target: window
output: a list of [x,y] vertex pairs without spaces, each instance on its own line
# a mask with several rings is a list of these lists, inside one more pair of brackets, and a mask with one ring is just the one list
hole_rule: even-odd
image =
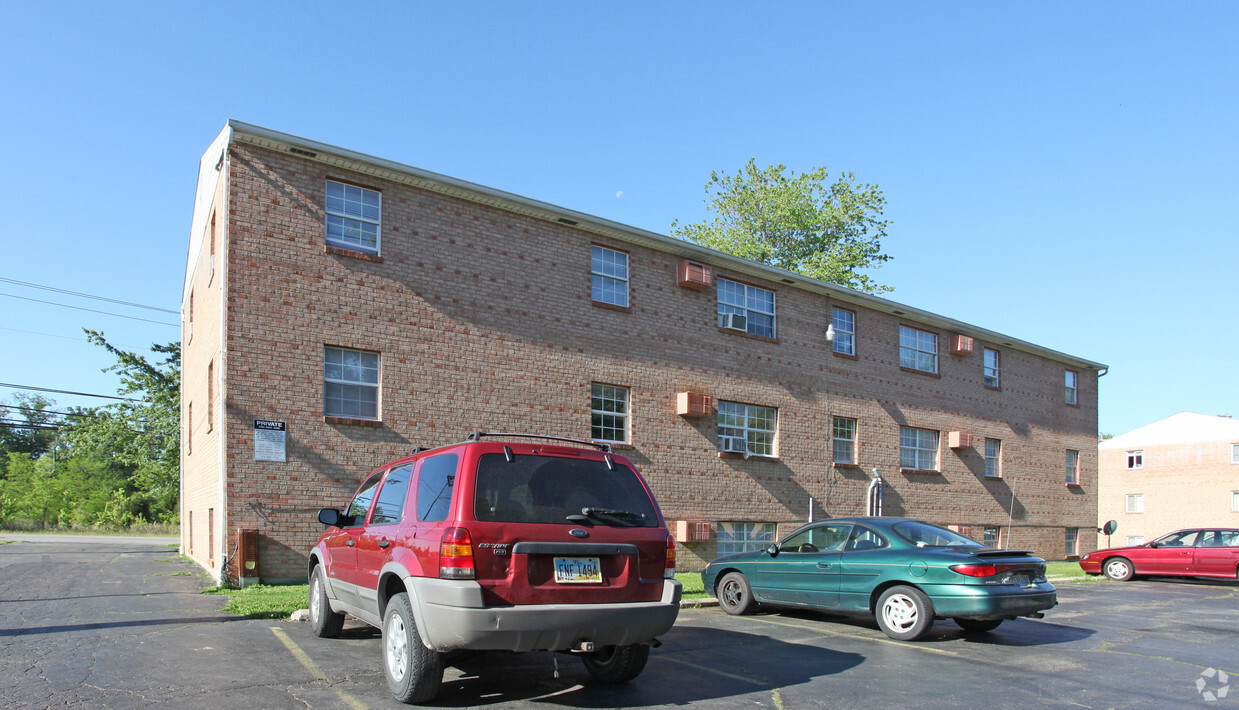
[[900,366],[906,368],[934,374],[938,373],[937,348],[937,335],[932,333],[905,326],[900,326]]
[[857,463],[856,452],[856,427],[857,423],[855,419],[837,417],[833,418],[833,445],[832,458],[835,463],[852,464]]
[[477,463],[473,502],[474,519],[481,522],[487,521],[575,526],[575,516],[580,516],[585,508],[594,509],[590,525],[621,527],[657,527],[661,524],[654,504],[634,470],[617,462],[575,459],[558,456],[521,455],[511,459],[502,453],[480,455]]
[[382,471],[373,474],[363,483],[346,509],[345,514],[349,519],[348,526],[360,526],[364,523],[378,484],[382,476]]
[[1239,491],[1232,491],[1232,495],[1231,502],[1232,511],[1239,512]]
[[593,245],[591,251],[591,297],[593,301],[625,308],[629,307],[628,253]]
[[335,246],[375,254],[379,253],[381,218],[381,193],[375,190],[330,180],[326,182],[326,242]]
[[1232,451],[1231,464],[1239,464],[1239,444],[1232,444]]
[[371,516],[370,525],[376,525],[395,524],[401,522],[412,467],[412,463],[391,469],[381,487]]
[[458,461],[458,454],[444,454],[424,459],[419,467],[417,490],[417,508],[419,521],[441,521],[446,520],[450,507]]
[[1143,450],[1127,451],[1126,467],[1129,470],[1143,469]]
[[855,321],[856,315],[853,311],[837,308],[833,308],[832,324],[834,332],[834,339],[832,343],[832,349],[834,353],[851,356],[856,356],[855,327]]
[[1075,371],[1069,370],[1065,370],[1065,403],[1072,405],[1078,405],[1078,375]]
[[1001,440],[985,438],[985,477],[998,478],[1002,477],[1001,464]]
[[209,241],[209,265],[208,286],[212,282],[215,271],[216,237],[216,216],[214,211],[212,211],[210,220]]
[[594,383],[592,387],[591,400],[591,436],[593,440],[617,443],[628,443],[628,428],[629,390],[625,388]]
[[324,381],[324,415],[329,416],[378,420],[380,354],[327,346],[325,350]]
[[1144,536],[1126,536],[1126,546],[1133,546],[1142,545],[1145,540]]
[[839,552],[844,550],[854,525],[848,524],[822,523],[805,529],[780,541],[780,552],[801,553],[828,552]]
[[[772,338],[776,337],[775,320],[775,292],[720,278],[716,280],[718,285],[718,304],[717,309],[720,327],[732,327],[743,330],[750,334]],[[740,328],[736,319],[728,319],[729,316],[741,316],[744,327]]]
[[186,441],[186,454],[191,456],[192,452],[193,412],[192,402],[187,404],[187,415],[185,439]]
[[1075,450],[1066,450],[1066,456],[1065,460],[1066,470],[1066,483],[1069,485],[1079,485],[1079,452]]
[[999,351],[988,348],[983,349],[984,365],[984,386],[996,389],[1000,388],[1000,380]]
[[720,401],[718,407],[719,450],[725,452],[737,452],[760,456],[775,456],[775,438],[777,419],[777,409],[773,408]]
[[938,441],[939,433],[935,431],[906,427],[900,427],[900,467],[906,469],[936,471],[938,464]]
[[1078,555],[1078,528],[1065,528],[1065,555],[1070,557]]
[[1144,509],[1143,494],[1126,494],[1126,513],[1143,513]]
[[985,526],[983,533],[983,537],[982,541],[985,546],[995,548],[999,547],[1000,541],[1000,528],[996,526]]
[[721,555],[760,550],[764,549],[775,541],[775,523],[735,522],[718,522],[717,527],[717,555]]

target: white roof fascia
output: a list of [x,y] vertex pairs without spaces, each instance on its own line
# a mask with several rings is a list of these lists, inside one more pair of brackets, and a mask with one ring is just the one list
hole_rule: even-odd
[[232,125],[226,125],[213,141],[200,161],[187,259],[185,279],[183,287],[182,318],[187,317],[185,310],[195,271],[211,210],[221,177],[224,153],[232,137]]
[[1107,365],[1074,356],[917,308],[789,271],[741,258],[678,239],[481,185],[230,119],[231,140],[298,156],[321,163],[521,214],[702,262],[743,274],[821,294],[840,302],[854,304],[1033,354],[1080,368],[1098,371],[1109,370]]

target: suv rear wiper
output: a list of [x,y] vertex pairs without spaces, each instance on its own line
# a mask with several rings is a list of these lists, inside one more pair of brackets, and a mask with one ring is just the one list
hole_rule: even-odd
[[582,514],[589,517],[604,517],[626,519],[638,521],[644,520],[644,516],[638,513],[627,511],[595,507],[586,507],[581,509]]

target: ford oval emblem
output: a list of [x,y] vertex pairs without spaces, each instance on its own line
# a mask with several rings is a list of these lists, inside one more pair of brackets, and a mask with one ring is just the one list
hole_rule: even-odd
[[574,528],[569,531],[570,535],[579,538],[585,538],[589,536],[588,531],[578,528]]

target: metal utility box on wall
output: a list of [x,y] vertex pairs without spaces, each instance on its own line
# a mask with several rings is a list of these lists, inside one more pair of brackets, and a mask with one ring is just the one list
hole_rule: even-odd
[[258,531],[254,529],[238,529],[238,549],[236,559],[236,575],[240,588],[259,583],[258,566]]

